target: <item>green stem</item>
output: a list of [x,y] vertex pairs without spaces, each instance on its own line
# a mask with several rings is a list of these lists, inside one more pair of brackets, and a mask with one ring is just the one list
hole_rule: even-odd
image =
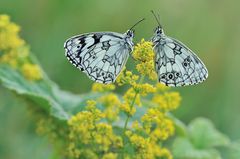
[[[135,94],[132,102],[130,106],[130,113],[131,111],[134,106],[137,96],[139,93],[140,92],[135,92]],[[125,133],[125,130],[126,132],[128,122],[131,116],[130,114],[127,114],[127,118],[124,125],[123,133]],[[142,75],[138,83],[139,84],[140,84],[144,81],[144,77],[146,76]]]
[[[130,106],[130,111],[131,111],[135,103],[137,95],[138,95],[138,92],[135,92],[135,95],[132,102]],[[126,131],[127,125],[130,118],[130,114],[128,114],[127,117],[126,121],[125,121],[123,133]]]
[[[125,132],[127,128],[128,123],[131,116],[130,114],[127,114],[127,118],[124,124],[123,135],[122,134],[123,138],[125,136]],[[130,106],[130,112],[134,106],[137,96],[139,93],[140,92],[135,92],[135,93],[134,97]],[[139,84],[140,84],[144,81],[144,77],[146,76],[142,75],[138,83]],[[124,156],[124,150],[121,156],[122,159]],[[125,140],[123,140],[123,147],[125,144]]]

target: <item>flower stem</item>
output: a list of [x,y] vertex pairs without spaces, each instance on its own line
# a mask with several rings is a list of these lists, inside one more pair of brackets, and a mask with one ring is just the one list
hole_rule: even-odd
[[[127,114],[127,118],[124,124],[123,135],[122,134],[123,138],[125,136],[125,132],[127,128],[128,123],[131,116],[130,114]],[[134,106],[137,96],[139,93],[140,92],[135,92],[135,93],[134,97],[130,106],[130,112]],[[142,75],[138,83],[139,84],[140,84],[144,81],[144,77],[146,76]],[[121,158],[124,158],[124,149],[123,152],[121,156]],[[125,144],[125,140],[123,140],[123,147]]]
[[[135,92],[135,93],[134,97],[130,106],[130,113],[131,111],[134,106],[137,96],[139,93],[140,92]],[[125,121],[123,133],[125,133],[125,130],[126,132],[128,122],[131,116],[132,115],[128,114],[127,117],[126,121]],[[138,83],[139,84],[140,84],[144,81],[144,77],[146,76],[142,75]]]
[[[131,111],[135,103],[138,93],[139,92],[135,92],[135,95],[132,102],[130,106],[130,111]],[[130,114],[128,114],[127,117],[126,121],[125,121],[123,133],[125,133],[129,119],[130,119]]]

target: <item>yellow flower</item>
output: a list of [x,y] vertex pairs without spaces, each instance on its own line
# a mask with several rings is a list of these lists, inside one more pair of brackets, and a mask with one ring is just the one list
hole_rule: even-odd
[[162,148],[160,151],[158,156],[161,157],[168,159],[173,159],[173,157],[169,150],[165,148]]
[[[114,134],[113,129],[111,125],[107,123],[100,122],[100,120],[105,118],[104,114],[98,109],[96,107],[96,102],[91,100],[87,102],[87,108],[86,106],[87,111],[82,111],[77,114],[76,115],[71,117],[71,118],[68,122],[68,124],[70,128],[69,138],[72,142],[73,143],[77,145],[82,144],[87,146],[88,145],[97,145],[96,149],[95,150],[92,146],[92,152],[94,153],[100,151],[109,152],[110,148],[114,149],[118,149],[123,146],[122,139],[121,137]],[[76,148],[72,150],[70,154],[76,151],[77,147]]]
[[140,74],[148,76],[148,78],[152,80],[156,80],[157,79],[157,75],[154,68],[154,63],[151,59],[151,61],[144,62],[137,64],[136,68],[137,70]]
[[153,97],[152,101],[157,104],[160,109],[164,111],[170,111],[176,109],[179,105],[181,101],[181,98],[179,93],[177,92],[169,92],[167,93],[161,94],[157,94]]
[[155,54],[153,50],[153,43],[148,41],[145,41],[143,38],[140,43],[137,44],[134,48],[133,54],[132,54],[134,58],[142,62],[152,61],[154,57]]
[[146,133],[149,134],[150,137],[152,141],[165,140],[170,136],[172,136],[174,133],[174,125],[172,121],[173,120],[168,119],[165,114],[160,111],[159,109],[155,108],[152,108],[148,109],[147,113],[143,115],[141,120],[143,123],[143,128],[144,128]]
[[121,109],[119,110],[121,110],[130,116],[133,116],[135,114],[136,110],[136,108],[135,107],[131,107],[128,103],[122,103],[119,108]]
[[154,80],[158,79],[157,78],[157,77],[154,66],[154,57],[155,55],[153,51],[152,42],[145,41],[143,38],[140,43],[139,43],[135,46],[132,56],[141,63],[137,64],[136,68],[141,75],[145,75],[149,77],[149,79]]
[[103,159],[117,159],[117,156],[119,156],[115,153],[106,153],[108,154],[104,154],[102,158]]
[[133,85],[133,87],[136,93],[137,91],[140,95],[145,96],[149,94],[149,93],[153,93],[156,92],[156,88],[152,85],[147,83],[143,84],[137,84]]
[[131,143],[134,147],[135,153],[134,158],[139,159],[151,159],[161,157],[165,157],[169,159],[172,159],[172,157],[170,153],[167,148],[162,148],[155,142],[150,140],[150,138],[144,138],[144,137],[130,131],[128,131],[127,130],[126,135],[129,139]]
[[132,105],[133,100],[135,100],[135,104],[139,106],[141,106],[140,95],[138,93],[137,94],[133,88],[129,88],[123,96],[124,102],[130,105]]
[[0,28],[3,28],[4,27],[9,23],[10,19],[8,15],[3,15],[5,14],[1,15],[0,16]]
[[94,83],[92,86],[92,91],[95,92],[104,92],[111,91],[115,89],[115,85],[111,84],[104,84],[98,83]]
[[10,23],[10,18],[6,15],[0,15],[0,50],[3,50],[16,48],[23,45],[24,43],[24,41],[23,40],[19,38],[18,33],[20,29],[17,25],[11,22]]
[[157,83],[156,86],[158,92],[164,92],[170,90],[170,87],[167,86],[161,83]]
[[119,99],[116,94],[112,93],[105,95],[101,97],[100,98],[98,101],[103,104],[105,108],[104,111],[103,111],[107,119],[111,122],[116,121],[118,119],[119,107],[121,103]]
[[105,95],[101,97],[100,96],[99,102],[103,103],[106,107],[118,106],[120,103],[120,101],[116,94],[112,93]]
[[11,49],[13,50],[10,50],[6,53],[3,54],[1,58],[0,56],[0,62],[3,63],[8,64],[14,68],[17,68],[18,62],[17,57],[16,59],[17,55],[17,51],[15,49]]
[[24,76],[29,80],[38,80],[42,79],[42,75],[40,67],[38,65],[27,63],[26,63],[22,66],[21,70]]
[[123,84],[128,84],[132,85],[136,84],[136,82],[139,78],[140,77],[134,74],[130,71],[127,71],[125,68],[120,74],[116,80],[116,83],[120,86],[125,85]]

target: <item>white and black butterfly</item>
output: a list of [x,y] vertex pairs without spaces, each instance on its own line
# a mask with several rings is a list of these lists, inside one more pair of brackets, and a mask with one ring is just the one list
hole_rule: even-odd
[[132,27],[126,33],[122,34],[114,32],[100,32],[88,33],[79,35],[72,37],[66,41],[64,45],[65,51],[65,55],[71,63],[85,73],[86,73],[89,78],[97,82],[106,84],[114,82],[126,63],[130,53],[133,51],[133,45],[134,47],[133,41],[134,33],[133,28],[139,23],[145,19],[143,19],[138,22]]
[[173,38],[169,37],[165,35],[162,28],[156,15],[152,12],[156,19],[159,25],[156,29],[153,38],[152,36],[152,41],[154,45],[155,57],[155,69],[157,73],[159,82],[160,82],[168,86],[181,86],[197,84],[202,82],[208,77],[208,73],[207,69],[203,63],[195,53],[189,49],[189,48],[179,41]]

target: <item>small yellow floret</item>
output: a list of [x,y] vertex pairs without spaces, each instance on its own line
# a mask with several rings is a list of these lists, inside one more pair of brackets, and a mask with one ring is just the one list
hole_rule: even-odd
[[40,67],[38,65],[27,63],[26,63],[21,67],[21,71],[25,77],[29,80],[38,80],[42,79],[42,73]]

